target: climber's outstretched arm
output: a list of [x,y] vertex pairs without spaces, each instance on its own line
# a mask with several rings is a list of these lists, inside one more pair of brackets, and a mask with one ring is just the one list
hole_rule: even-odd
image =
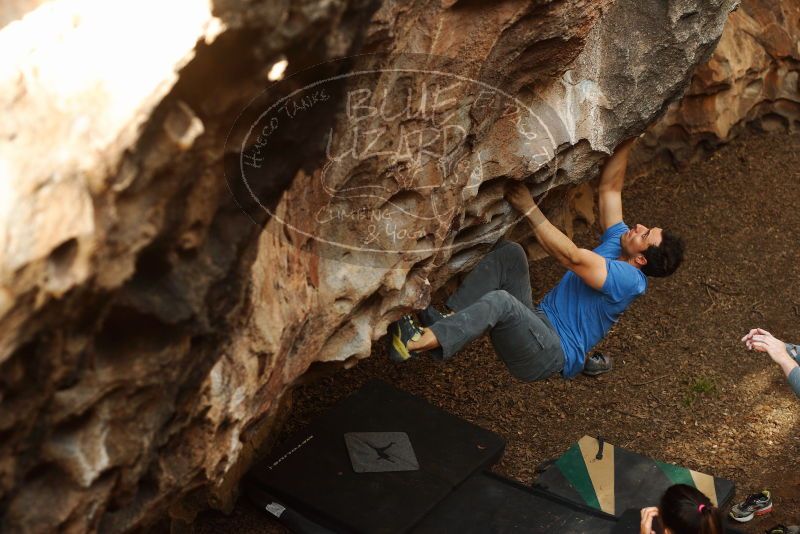
[[598,189],[599,193],[599,205],[600,221],[603,231],[623,220],[622,193],[627,165],[629,152],[636,138],[631,138],[620,144],[604,164]]
[[574,272],[589,286],[598,290],[602,289],[607,277],[606,259],[591,250],[580,248],[568,237],[550,222],[535,204],[526,186],[518,182],[509,187],[506,194],[507,199],[515,209],[524,214],[531,225],[537,240],[547,253],[556,259],[560,264]]

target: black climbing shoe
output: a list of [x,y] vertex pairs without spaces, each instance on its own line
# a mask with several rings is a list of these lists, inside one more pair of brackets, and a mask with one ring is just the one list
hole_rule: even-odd
[[416,341],[422,336],[422,329],[415,321],[413,315],[405,315],[390,325],[387,351],[391,359],[396,362],[405,362],[417,353],[408,350],[407,343],[412,340]]
[[587,359],[582,373],[589,376],[596,376],[611,371],[613,367],[611,358],[599,352],[596,352]]

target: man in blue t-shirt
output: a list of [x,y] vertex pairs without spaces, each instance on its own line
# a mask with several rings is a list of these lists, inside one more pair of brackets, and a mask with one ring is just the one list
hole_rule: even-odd
[[430,306],[419,314],[423,329],[409,315],[390,325],[389,356],[402,362],[419,351],[432,351],[435,356],[445,359],[488,330],[495,350],[514,376],[524,381],[539,380],[560,371],[565,378],[572,378],[586,368],[596,375],[610,368],[610,362],[601,356],[586,360],[586,353],[604,337],[626,308],[647,289],[647,277],[661,277],[671,275],[682,262],[684,247],[681,239],[658,227],[649,228],[638,224],[630,229],[623,221],[621,196],[628,156],[633,140],[621,144],[603,167],[599,188],[600,222],[604,231],[600,245],[593,250],[579,248],[564,234],[547,220],[534,202],[527,187],[518,182],[508,189],[506,197],[513,207],[525,215],[543,249],[569,270],[537,307],[532,301],[528,264],[523,250],[518,244],[502,241],[477,265],[447,302],[448,308],[454,312],[446,317]]

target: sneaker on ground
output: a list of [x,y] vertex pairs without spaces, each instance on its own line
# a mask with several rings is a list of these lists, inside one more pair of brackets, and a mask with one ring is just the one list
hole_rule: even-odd
[[582,373],[589,376],[596,376],[611,371],[613,367],[611,358],[599,352],[596,352],[587,359]]
[[416,341],[422,336],[422,329],[415,321],[413,315],[405,315],[390,325],[389,329],[388,346],[388,352],[389,356],[393,361],[400,362],[406,361],[412,356],[416,355],[416,353],[408,350],[407,343],[412,340]]
[[770,528],[765,531],[765,534],[800,534],[800,526],[793,526],[777,525]]
[[729,514],[731,518],[738,522],[747,522],[751,520],[756,516],[761,516],[767,514],[772,511],[773,506],[771,496],[769,491],[765,490],[760,493],[752,494],[748,496],[745,500],[733,506]]

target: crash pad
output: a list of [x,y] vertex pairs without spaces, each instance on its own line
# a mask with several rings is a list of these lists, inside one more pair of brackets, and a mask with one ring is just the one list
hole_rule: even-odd
[[[407,532],[472,474],[487,469],[501,457],[505,444],[501,437],[433,406],[424,400],[379,381],[372,381],[282,444],[265,460],[252,469],[246,486],[269,496],[282,506],[323,527],[337,531],[383,533]],[[394,470],[380,471],[380,465],[397,466]]]
[[724,506],[733,498],[735,487],[732,481],[664,462],[603,442],[602,453],[598,438],[584,436],[539,475],[534,486],[561,496],[573,502],[583,504],[619,517],[627,509],[656,505],[667,488],[674,484],[688,484],[702,491],[716,506]]

